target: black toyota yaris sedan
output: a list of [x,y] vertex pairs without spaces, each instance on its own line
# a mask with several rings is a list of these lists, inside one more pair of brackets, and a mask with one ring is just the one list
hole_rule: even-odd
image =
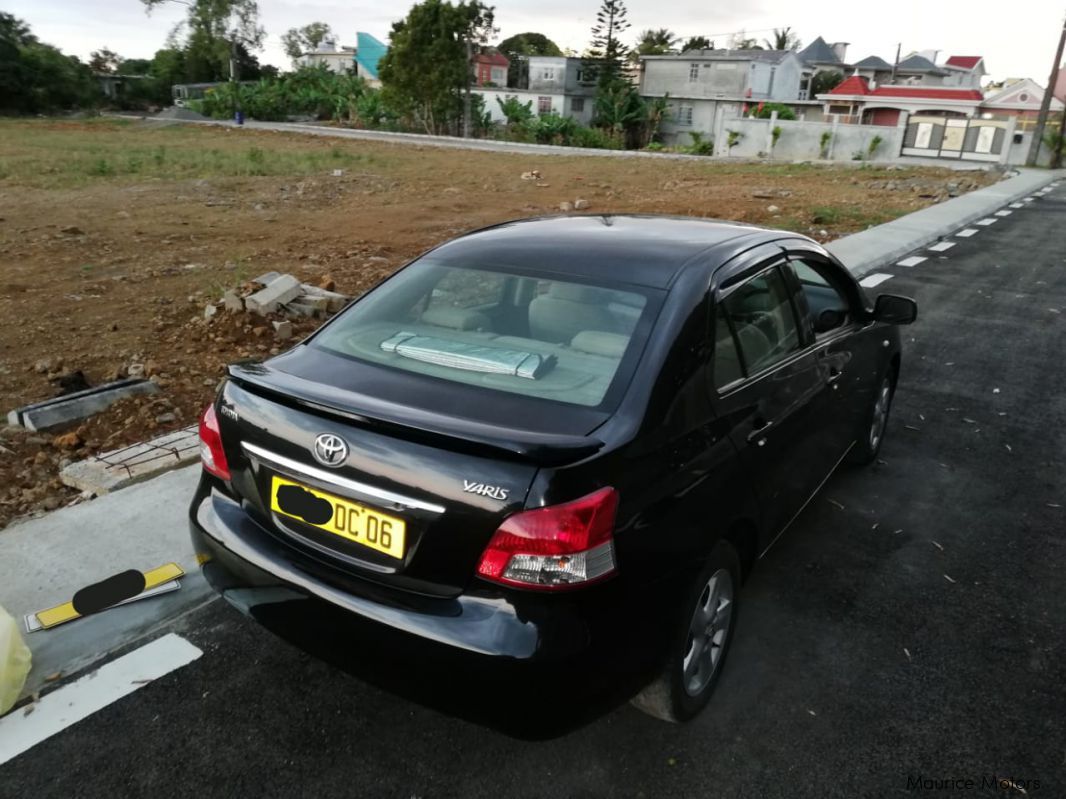
[[899,329],[917,317],[913,300],[884,294],[872,304],[846,269],[817,243],[792,233],[703,220],[639,216],[568,216],[511,222],[465,235],[428,252],[369,291],[305,341],[262,364],[237,364],[200,423],[203,475],[189,513],[194,544],[209,583],[245,611],[282,604],[300,609],[295,618],[325,613],[400,632],[407,643],[467,652],[480,665],[580,671],[585,660],[611,664],[592,673],[597,680],[631,668],[643,677],[636,705],[665,720],[687,720],[707,704],[736,628],[742,579],[840,463],[873,461],[881,445],[900,368]]

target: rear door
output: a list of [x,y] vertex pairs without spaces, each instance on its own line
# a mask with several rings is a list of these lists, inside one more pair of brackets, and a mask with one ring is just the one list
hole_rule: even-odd
[[719,290],[715,310],[715,350],[712,372],[718,415],[728,421],[729,433],[755,483],[761,506],[764,546],[795,516],[831,469],[820,443],[822,422],[820,404],[825,386],[818,359],[804,338],[796,310],[794,292],[783,270],[785,260],[782,253],[756,266],[737,281]]

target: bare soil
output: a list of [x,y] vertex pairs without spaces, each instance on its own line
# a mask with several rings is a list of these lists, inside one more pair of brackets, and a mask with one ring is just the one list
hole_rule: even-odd
[[[79,369],[92,386],[124,375],[131,364],[141,364],[163,390],[156,395],[124,401],[74,428],[39,435],[6,427],[0,434],[0,528],[17,516],[54,508],[77,498],[57,481],[60,464],[193,424],[230,361],[269,356],[292,343],[275,341],[269,318],[221,313],[205,321],[204,306],[264,271],[290,272],[306,282],[335,281],[338,292],[359,294],[417,254],[459,233],[508,219],[559,212],[560,203],[584,199],[593,213],[641,212],[712,217],[787,228],[827,241],[996,181],[995,173],[916,169],[563,157],[503,154],[152,123],[9,121],[0,124],[0,411],[57,395],[56,378]],[[296,322],[296,341],[319,323]],[[521,179],[535,169],[540,180]]]

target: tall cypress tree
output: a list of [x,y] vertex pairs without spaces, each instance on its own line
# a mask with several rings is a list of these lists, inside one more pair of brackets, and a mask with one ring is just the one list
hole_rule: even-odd
[[600,89],[606,88],[620,79],[625,59],[629,52],[629,48],[622,40],[622,35],[631,26],[627,19],[627,10],[622,0],[604,0],[597,14],[597,20],[591,31],[592,35],[585,72],[595,74]]

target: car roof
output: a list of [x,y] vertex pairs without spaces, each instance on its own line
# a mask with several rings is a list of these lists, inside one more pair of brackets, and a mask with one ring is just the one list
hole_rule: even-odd
[[444,244],[433,251],[433,258],[453,265],[504,266],[542,272],[555,272],[593,281],[620,282],[664,289],[669,287],[679,272],[689,264],[712,270],[740,251],[767,241],[799,235],[774,231],[734,222],[686,217],[645,215],[568,215],[516,220],[474,231]]

